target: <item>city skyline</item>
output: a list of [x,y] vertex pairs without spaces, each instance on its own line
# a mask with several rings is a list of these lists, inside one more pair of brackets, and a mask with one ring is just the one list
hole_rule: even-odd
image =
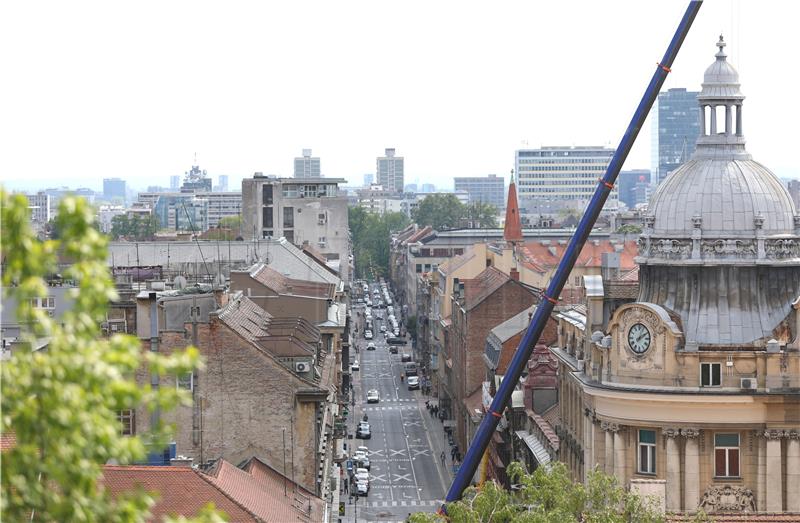
[[[199,163],[214,176],[229,175],[232,188],[255,171],[291,177],[294,158],[302,147],[310,147],[326,161],[325,176],[346,178],[353,186],[374,169],[374,157],[391,146],[407,157],[406,180],[429,180],[439,187],[452,187],[452,177],[502,173],[507,182],[516,149],[569,145],[616,147],[655,63],[660,59],[671,25],[642,23],[655,18],[677,21],[686,1],[673,0],[652,5],[616,1],[613,14],[608,7],[586,1],[569,7],[512,3],[487,11],[470,4],[426,6],[412,3],[391,12],[397,23],[385,30],[373,21],[389,15],[387,7],[353,3],[342,10],[318,2],[309,7],[248,5],[220,12],[200,3],[187,10],[177,4],[163,9],[155,22],[147,6],[121,17],[115,6],[83,4],[77,8],[51,4],[52,17],[40,20],[26,4],[7,6],[0,42],[18,51],[6,61],[19,81],[5,87],[4,125],[0,135],[7,147],[0,166],[7,187],[25,182],[32,188],[59,184],[98,187],[103,178],[118,177],[147,185],[168,186],[170,176],[184,172],[196,151]],[[773,68],[767,58],[791,48],[792,21],[799,8],[776,3],[750,5],[738,1],[706,3],[664,87],[697,90],[706,50],[723,32],[733,64],[751,80],[745,94],[755,117],[748,120],[749,149],[783,178],[800,177],[789,134],[775,124],[797,120],[799,108],[770,95],[772,84],[796,85],[797,68]],[[624,169],[647,168],[650,164],[650,126],[645,124]],[[314,36],[276,54],[269,53],[302,22]],[[369,90],[374,68],[392,64],[395,81]],[[313,74],[330,86],[319,90],[314,83],[265,81]],[[570,18],[570,33],[559,32],[558,23],[531,27],[527,20]],[[191,27],[214,37],[178,39],[181,27]],[[200,79],[189,93],[184,86],[188,77]],[[144,26],[150,35],[146,41],[135,38]],[[413,43],[401,37],[414,32]],[[448,23],[455,12],[460,23]]]

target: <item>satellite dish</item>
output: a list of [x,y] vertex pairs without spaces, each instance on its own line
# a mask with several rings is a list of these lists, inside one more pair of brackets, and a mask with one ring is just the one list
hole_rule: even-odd
[[187,286],[187,282],[186,278],[181,275],[179,275],[174,278],[173,285],[174,289],[183,289]]

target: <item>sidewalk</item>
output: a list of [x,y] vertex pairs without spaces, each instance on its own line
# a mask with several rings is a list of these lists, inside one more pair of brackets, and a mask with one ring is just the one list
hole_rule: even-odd
[[[426,399],[435,405],[438,401],[428,396],[421,395],[417,398],[422,417],[426,430],[430,437],[434,459],[443,481],[444,481],[445,493],[452,482],[454,475],[452,471],[452,461],[450,458],[450,446],[447,439],[447,435],[444,430],[443,422],[439,420],[437,416],[431,416],[429,412],[425,407]],[[444,452],[445,456],[445,464],[443,467],[439,456]]]

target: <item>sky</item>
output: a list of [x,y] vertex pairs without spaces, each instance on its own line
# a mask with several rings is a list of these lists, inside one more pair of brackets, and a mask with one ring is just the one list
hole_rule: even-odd
[[[4,2],[0,8],[0,59],[4,78],[0,85],[0,178],[8,187],[80,186],[101,189],[103,177],[124,177],[133,188],[169,184],[169,177],[187,172],[194,160],[212,176],[229,174],[232,187],[255,172],[292,177],[293,159],[306,147],[321,157],[322,174],[359,184],[388,146],[405,158],[406,184],[417,181],[451,188],[453,176],[510,175],[516,149],[552,145],[602,145],[616,147],[687,6],[688,0],[545,1],[239,1],[235,2],[167,1],[34,1]],[[782,177],[800,177],[796,150],[800,124],[800,79],[795,32],[800,4],[783,0],[706,0],[663,86],[699,90],[705,68],[713,62],[718,34],[726,36],[728,59],[739,71],[744,94],[743,127],[752,156]],[[650,168],[650,122],[643,128],[624,168]]]

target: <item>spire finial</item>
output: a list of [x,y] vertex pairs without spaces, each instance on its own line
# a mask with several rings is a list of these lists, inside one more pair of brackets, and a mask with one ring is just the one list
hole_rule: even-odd
[[718,53],[715,55],[719,58],[723,59],[727,56],[724,51],[724,47],[727,45],[724,39],[722,34],[720,34],[719,39],[719,40],[716,44],[716,45],[719,49]]
[[511,176],[510,183],[514,184],[514,169],[512,168],[510,172]]

